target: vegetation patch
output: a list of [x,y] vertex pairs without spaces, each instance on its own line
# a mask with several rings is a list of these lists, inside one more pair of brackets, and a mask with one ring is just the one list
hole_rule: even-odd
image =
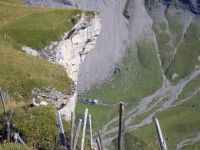
[[[129,132],[125,132],[124,137],[124,149],[127,150],[143,150],[148,149],[147,144],[139,138],[136,136],[132,134],[134,133]],[[117,144],[118,146],[117,141],[119,139],[115,138],[117,139],[113,140],[112,145],[113,145],[110,149],[116,150],[117,148]]]
[[65,71],[61,66],[52,64],[46,61],[26,54],[13,48],[11,48],[1,43],[0,48],[0,54],[1,52],[0,59],[0,82],[1,86],[5,89],[8,89],[9,93],[15,98],[19,100],[27,100],[31,98],[32,94],[31,92],[33,88],[37,88],[42,89],[46,86],[49,87],[53,87],[61,91],[66,92],[70,90],[71,85],[71,81],[67,76],[66,72]]
[[0,150],[32,150],[26,146],[22,146],[17,144],[11,143],[7,143],[9,144],[0,144]]
[[55,9],[57,10],[51,10],[46,12],[38,13],[34,13],[24,17],[18,20],[4,28],[0,31],[2,36],[4,37],[3,39],[5,40],[15,47],[19,49],[24,45],[28,46],[35,49],[39,49],[44,47],[50,44],[50,42],[60,40],[63,33],[67,31],[73,27],[77,22],[80,19],[82,11],[78,10],[77,10]]
[[[175,149],[177,144],[187,136],[192,134],[193,135],[199,132],[200,130],[199,126],[196,125],[200,123],[200,120],[196,118],[200,115],[200,111],[197,107],[193,107],[193,105],[198,106],[200,105],[199,98],[199,94],[197,95],[186,102],[175,108],[171,108],[165,111],[158,113],[157,112],[157,117],[159,120],[163,134],[166,139],[166,144],[167,142],[168,149]],[[133,131],[134,135],[138,136],[139,137],[143,140],[148,143],[148,144],[152,150],[155,149],[155,145],[157,145],[157,146],[156,150],[158,148],[157,138],[154,125],[152,122],[150,125],[142,127],[140,129]]]
[[92,126],[94,131],[97,131],[103,128],[105,124],[109,122],[112,117],[118,114],[118,105],[97,105],[89,104],[85,104],[82,102],[78,102],[76,106],[76,117],[79,118],[83,118],[84,113],[86,108],[88,108],[90,113],[92,117]]
[[196,66],[200,64],[200,62],[198,59],[198,58],[200,55],[200,43],[198,37],[198,29],[197,25],[193,22],[185,36],[185,37],[177,52],[176,56],[174,61],[168,70],[167,75],[169,79],[173,79],[171,78],[174,73],[177,73],[178,75],[177,80],[176,78],[175,82],[187,76],[194,70]]
[[[30,147],[34,149],[44,149],[42,150],[50,149],[52,143],[53,137],[58,135],[58,128],[55,115],[55,111],[50,107],[37,107],[29,108],[25,107],[23,108],[18,108],[14,109],[14,111],[12,121],[15,124],[13,133],[14,132],[18,132],[24,140],[26,144]],[[69,142],[69,126],[70,125],[65,122],[63,122],[65,131],[68,140]],[[2,117],[1,115],[1,125],[5,124],[7,120],[7,117]]]

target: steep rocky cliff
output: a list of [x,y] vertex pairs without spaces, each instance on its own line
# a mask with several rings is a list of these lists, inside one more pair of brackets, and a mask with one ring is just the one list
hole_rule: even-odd
[[[72,80],[75,86],[77,85],[77,79],[79,68],[79,67],[84,60],[87,54],[94,48],[101,29],[101,20],[100,16],[96,13],[91,19],[91,15],[89,18],[83,14],[80,20],[74,27],[74,28],[64,34],[61,41],[57,42],[53,42],[48,46],[47,46],[43,49],[35,50],[29,47],[23,46],[22,49],[23,50],[28,54],[39,57],[43,59],[45,59],[53,63],[59,64],[63,66],[65,68],[68,75]],[[73,94],[70,99],[66,102],[65,101],[66,106],[65,107],[61,109],[61,113],[66,116],[67,119],[70,119],[70,111],[74,111],[76,102],[77,95],[76,90],[76,88]]]

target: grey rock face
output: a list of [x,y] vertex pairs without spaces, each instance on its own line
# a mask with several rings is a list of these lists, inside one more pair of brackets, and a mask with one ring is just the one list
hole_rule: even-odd
[[125,1],[121,2],[120,0],[109,0],[105,1],[101,0],[86,0],[88,1],[83,1],[79,3],[79,7],[84,9],[91,10],[95,10],[99,12],[102,19],[102,23],[101,34],[100,34],[95,47],[87,56],[81,65],[79,71],[77,87],[77,91],[80,92],[90,89],[92,85],[100,82],[106,79],[113,74],[116,64],[119,63],[125,51],[127,45],[128,39],[128,23],[127,19],[123,15],[123,10],[125,5]]
[[38,6],[42,6],[57,7],[68,7],[73,5],[73,3],[69,0],[23,0],[24,3],[28,5]]
[[[197,15],[200,15],[200,0],[162,0],[162,2],[166,5],[176,5],[174,6],[179,7],[183,9],[188,10]],[[148,4],[148,7],[151,7],[151,4],[155,2],[157,2],[160,0],[145,0],[147,6]]]

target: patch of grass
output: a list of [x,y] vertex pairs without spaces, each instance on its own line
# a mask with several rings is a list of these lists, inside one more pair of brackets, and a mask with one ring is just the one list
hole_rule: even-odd
[[94,131],[98,131],[98,130],[102,129],[105,124],[109,122],[112,117],[118,114],[118,105],[110,106],[99,105],[85,104],[82,102],[77,102],[76,109],[76,116],[79,116],[76,118],[84,118],[84,113],[86,108],[90,109],[89,110],[89,114],[91,114],[92,118],[92,126]]
[[164,23],[166,22],[161,22],[159,25],[161,30],[163,30],[164,31],[167,27],[168,26]]
[[186,34],[183,42],[180,46],[177,52],[176,57],[174,61],[168,70],[167,75],[170,80],[173,74],[173,73],[177,73],[178,75],[177,79],[174,81],[176,82],[180,79],[181,79],[187,76],[195,69],[196,65],[199,65],[200,63],[198,60],[198,56],[200,56],[200,43],[198,37],[198,30],[197,26],[194,21],[190,27],[187,33]]
[[[159,120],[164,136],[164,137],[168,139],[166,140],[168,147],[168,149],[175,149],[177,144],[187,136],[189,135],[198,133],[200,131],[200,127],[196,125],[200,123],[200,119],[198,119],[200,114],[200,109],[191,107],[195,104],[199,106],[200,102],[199,100],[200,94],[196,95],[196,96],[184,103],[180,106],[175,108],[171,108],[165,111],[158,113],[157,116]],[[135,131],[134,132],[135,135],[139,137],[150,145],[155,145],[157,140],[154,124],[149,124],[151,125],[145,126]],[[156,149],[152,147],[151,149]]]
[[[18,99],[22,99],[25,100],[30,99],[31,95],[32,96],[31,92],[33,88],[37,88],[41,89],[45,86],[54,87],[59,90],[65,92],[69,91],[70,90],[71,80],[68,78],[66,73],[64,69],[60,66],[48,63],[47,61],[34,57],[27,55],[24,53],[15,49],[9,47],[1,43],[0,48],[0,54],[1,52],[0,59],[0,83],[3,88],[7,88],[10,94],[14,94],[15,93],[14,97]],[[16,96],[20,94],[20,97]]]
[[0,0],[0,2],[4,2],[12,4],[21,4],[22,1],[20,0]]
[[[148,149],[147,144],[139,138],[131,133],[129,132],[125,132],[124,137],[124,149],[127,150],[144,150]],[[117,139],[118,141],[117,137],[112,143],[112,147],[108,148],[111,149],[116,150],[117,148]]]
[[183,91],[179,97],[179,99],[183,99],[190,95],[195,89],[199,87],[200,79],[200,75],[198,76],[191,81],[184,87]]
[[[26,144],[30,147],[34,149],[44,149],[42,150],[50,149],[52,142],[53,137],[58,134],[58,129],[55,115],[55,111],[50,107],[37,107],[29,108],[23,107],[25,108],[15,108],[14,111],[12,121],[15,124],[14,131],[20,133],[21,136]],[[69,142],[69,124],[65,122],[62,123],[64,123],[63,128],[64,126],[66,136]],[[6,123],[6,116],[5,119],[2,120],[2,115],[1,118],[1,125]]]
[[51,10],[47,12],[30,14],[30,15],[24,17],[8,25],[0,31],[3,39],[7,41],[12,45],[19,49],[24,45],[31,47],[35,49],[39,49],[45,47],[53,41],[57,41],[61,39],[62,34],[72,28],[80,18],[82,11],[78,10],[77,10],[55,9],[57,10]]
[[22,146],[18,144],[9,143],[7,144],[0,144],[0,150],[32,150],[26,146]]
[[167,19],[169,24],[169,28],[172,34],[172,38],[174,43],[174,46],[178,46],[177,45],[181,38],[183,30],[183,25],[181,25],[179,21],[180,21],[180,14],[178,13],[172,15],[170,14],[171,8],[172,7],[168,7],[166,11],[165,10],[165,15]]
[[199,150],[200,148],[200,142],[199,142],[197,143],[196,143],[192,145],[190,145],[183,147],[183,150]]

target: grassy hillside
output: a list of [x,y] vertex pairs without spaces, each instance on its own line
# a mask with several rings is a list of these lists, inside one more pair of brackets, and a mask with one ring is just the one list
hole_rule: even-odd
[[[50,42],[59,40],[64,32],[70,29],[77,22],[81,15],[82,11],[80,10],[52,9],[48,8],[30,7],[25,6],[20,4],[20,1],[7,1],[1,0],[0,3],[0,66],[0,85],[9,90],[10,93],[17,99],[29,99],[31,95],[31,90],[35,87],[41,89],[45,86],[54,87],[59,90],[66,92],[70,90],[70,86],[71,82],[67,76],[64,69],[60,66],[51,64],[43,60],[36,58],[27,55],[20,50],[23,45],[29,46],[33,48],[42,48],[49,44]],[[91,14],[89,11],[87,14]]]
[[[11,100],[8,101],[6,105],[9,112],[14,106],[14,112],[12,121],[15,125],[14,132],[19,132],[27,145],[32,149],[50,149],[53,136],[58,134],[58,130],[55,115],[55,110],[50,107],[40,107],[32,108],[28,107],[32,97],[32,89],[35,88],[42,90],[46,87],[55,88],[61,92],[68,93],[71,89],[71,81],[68,77],[64,68],[61,66],[53,64],[41,59],[28,55],[21,51],[21,46],[25,45],[37,49],[42,48],[50,43],[50,42],[60,40],[62,34],[72,28],[81,16],[82,12],[81,10],[76,10],[56,9],[48,8],[30,7],[22,5],[20,0],[0,0],[0,84],[4,90],[8,90]],[[28,148],[12,144],[7,144],[1,145],[0,143],[0,149],[20,150],[24,149],[25,150],[30,148]],[[2,113],[2,107],[0,102],[0,130],[2,131],[7,120],[7,116]],[[64,122],[64,127],[67,134],[68,135],[69,126]],[[86,14],[91,14],[91,12],[86,12]]]

